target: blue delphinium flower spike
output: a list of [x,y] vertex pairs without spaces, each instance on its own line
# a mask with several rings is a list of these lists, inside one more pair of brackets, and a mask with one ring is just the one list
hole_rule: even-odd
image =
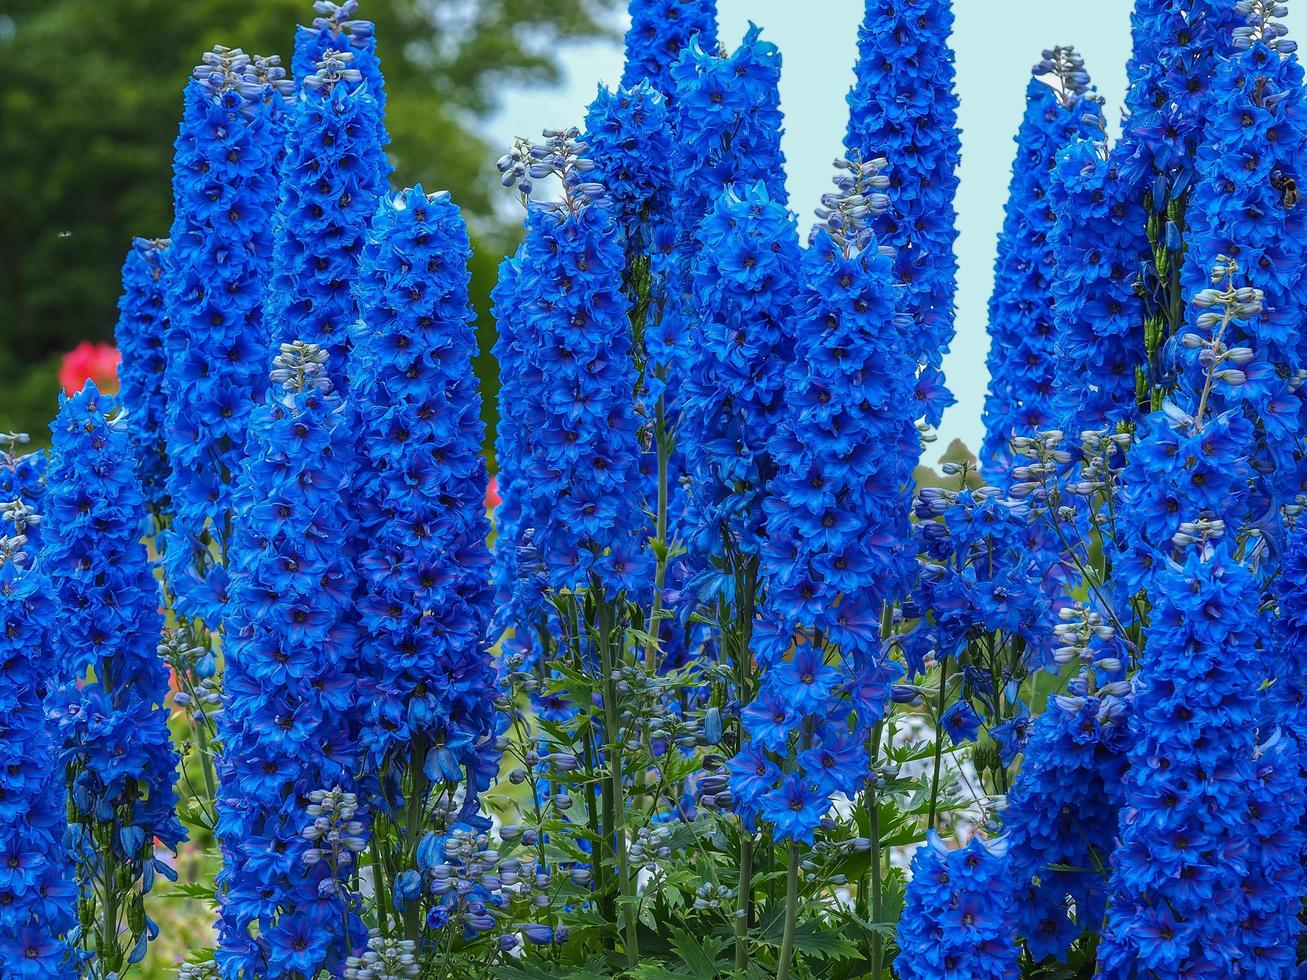
[[281,975],[270,970],[298,946],[310,961],[301,972],[308,977],[346,948],[342,919],[349,917],[351,934],[359,924],[349,898],[328,861],[306,862],[310,842],[302,835],[311,793],[325,787],[350,788],[357,761],[351,726],[357,692],[354,572],[348,550],[350,523],[345,505],[352,437],[341,402],[327,377],[325,351],[309,343],[286,344],[274,361],[271,393],[252,418],[251,450],[242,474],[231,550],[232,606],[226,629],[225,703],[217,724],[222,747],[218,760],[217,835],[225,861],[217,880],[220,908],[218,961],[225,975]]
[[118,305],[119,317],[115,331],[115,340],[121,356],[119,403],[130,413],[131,421],[128,428],[135,454],[137,471],[149,509],[159,512],[166,496],[167,464],[165,437],[165,403],[164,376],[167,365],[165,344],[168,328],[166,302],[168,240],[138,238],[133,241],[122,270],[123,291]]
[[166,447],[170,466],[167,490],[173,512],[163,546],[167,579],[178,612],[202,618],[211,628],[221,624],[226,580],[223,565],[236,477],[244,459],[250,411],[265,388],[266,327],[263,314],[264,292],[271,268],[273,214],[277,190],[277,167],[283,147],[283,104],[268,82],[255,75],[250,58],[238,50],[219,48],[207,55],[185,92],[185,110],[175,148],[173,183],[174,212],[167,272]]
[[[0,743],[0,857],[6,868],[0,912],[0,962],[14,966],[14,976],[47,977],[62,980],[79,975],[66,936],[76,925],[77,886],[65,846],[66,815],[63,771],[56,759],[42,705],[54,656],[50,641],[55,611],[49,582],[39,570],[29,569],[22,536],[0,537],[0,730],[5,734]],[[23,970],[34,964],[36,973]]]
[[1008,444],[1013,435],[1029,435],[1058,425],[1053,406],[1056,336],[1051,286],[1057,266],[1050,239],[1055,219],[1049,196],[1057,154],[1079,131],[1087,103],[1083,97],[1088,85],[1081,58],[1072,49],[1059,47],[1046,52],[1026,90],[1026,112],[1015,140],[1017,147],[1002,232],[999,239],[988,321],[990,349],[987,361],[990,379],[984,410],[986,433],[979,458],[991,483],[1006,487],[1008,472],[1014,464]]
[[865,18],[859,31],[855,86],[848,95],[849,119],[845,141],[848,152],[863,160],[884,158],[890,163],[890,207],[872,223],[878,241],[896,249],[896,275],[906,291],[901,308],[917,324],[917,360],[938,366],[954,335],[956,276],[954,200],[960,151],[953,51],[948,46],[953,23],[952,0],[866,0]]
[[384,80],[376,50],[375,24],[358,16],[359,0],[345,0],[341,4],[325,0],[315,0],[312,7],[317,15],[308,26],[297,26],[291,67],[295,84],[302,87],[308,77],[316,73],[319,64],[329,52],[347,52],[353,56],[352,67],[357,70],[369,93],[378,105],[384,109],[386,102]]
[[[142,538],[146,522],[145,502],[135,471],[127,417],[113,397],[101,394],[90,380],[79,394],[61,397],[59,413],[52,425],[52,452],[43,507],[41,564],[57,604],[51,639],[56,654],[53,676],[58,685],[47,698],[47,711],[60,760],[72,779],[70,817],[85,846],[107,838],[126,882],[117,874],[106,884],[95,865],[80,869],[89,899],[120,908],[131,890],[149,891],[157,872],[171,873],[155,856],[156,845],[174,850],[187,835],[176,817],[178,757],[168,727],[169,674],[157,653],[163,625],[160,591]],[[147,927],[132,925],[132,942],[145,938]]]
[[[483,426],[472,360],[476,352],[474,315],[468,300],[470,243],[460,211],[446,193],[429,195],[419,186],[385,199],[375,218],[364,253],[361,278],[362,319],[355,329],[351,373],[358,448],[354,493],[358,504],[363,550],[358,562],[367,593],[360,606],[362,628],[371,639],[363,648],[363,667],[373,690],[363,722],[362,746],[372,767],[401,773],[415,752],[419,768],[430,758],[429,779],[455,783],[494,733],[494,677],[487,651],[491,597],[485,504],[487,473],[481,453]],[[479,786],[472,786],[462,803],[474,814]]]
[[1002,839],[988,841],[974,835],[964,847],[953,850],[931,829],[925,844],[918,848],[912,862],[912,876],[906,887],[905,900],[896,935],[899,952],[894,962],[895,974],[905,980],[938,980],[949,977],[966,977],[970,980],[1013,980],[1020,976],[1013,934],[1013,899],[1007,865],[1008,844]]
[[50,457],[43,451],[20,453],[19,447],[31,441],[28,433],[0,433],[0,488],[0,534],[13,536],[20,533],[26,537],[25,552],[33,555],[40,549],[40,511],[45,488],[45,475]]
[[350,330],[358,318],[357,294],[359,267],[367,230],[387,183],[380,106],[360,81],[352,52],[331,49],[306,80],[289,123],[288,150],[281,172],[272,274],[265,307],[269,333],[274,343],[288,343],[301,338],[327,350],[333,384],[342,391],[346,387]]
[[669,69],[693,38],[702,50],[711,51],[717,46],[717,0],[632,0],[630,7],[631,25],[626,35],[626,61],[621,83],[624,88],[632,88],[647,80],[657,91],[674,98],[675,88]]

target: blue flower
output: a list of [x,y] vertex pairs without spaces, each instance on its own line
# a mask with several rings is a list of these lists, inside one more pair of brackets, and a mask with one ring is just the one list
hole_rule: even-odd
[[69,947],[62,938],[76,925],[77,888],[64,842],[66,823],[64,781],[43,715],[42,701],[55,655],[49,639],[55,613],[49,583],[40,571],[27,571],[12,538],[0,539],[0,729],[6,733],[0,748],[0,900],[0,957],[16,977],[56,979],[74,974]]
[[671,66],[693,38],[701,50],[711,51],[716,47],[717,19],[716,0],[634,0],[630,5],[631,25],[626,35],[626,60],[621,84],[625,88],[633,88],[646,80],[658,91],[670,97],[674,95],[675,86],[671,74]]
[[1016,930],[1036,962],[1049,957],[1064,959],[1073,941],[1087,931],[1098,931],[1105,911],[1107,896],[1105,868],[1114,844],[1119,810],[1124,800],[1123,780],[1130,737],[1127,703],[1090,696],[1050,697],[1047,707],[1034,721],[1024,759],[1009,798],[1002,828],[1010,846],[1010,872],[1016,892]]
[[1013,897],[1007,877],[1007,843],[1002,839],[987,841],[976,835],[962,848],[951,851],[932,828],[914,856],[896,936],[899,952],[894,962],[895,974],[904,980],[936,980],[947,977],[965,977],[969,980],[1013,980],[1020,976],[1012,928]]
[[[71,775],[71,818],[84,844],[108,835],[130,888],[148,890],[156,872],[164,868],[154,857],[156,841],[173,850],[187,835],[176,817],[178,756],[168,727],[169,674],[157,652],[163,628],[159,591],[142,538],[146,523],[145,501],[135,470],[127,417],[113,397],[101,394],[90,380],[79,394],[61,397],[59,414],[51,425],[52,448],[45,495],[41,563],[57,603],[51,640],[57,652],[47,710],[60,762]],[[99,887],[87,899],[116,905],[128,899],[122,878],[114,880],[114,895]],[[145,935],[145,926],[133,927],[133,941]]]
[[375,26],[372,22],[356,17],[359,5],[358,0],[345,0],[339,4],[328,0],[317,0],[313,8],[320,14],[307,26],[300,25],[296,29],[291,69],[296,85],[303,86],[305,79],[315,73],[324,56],[331,52],[346,52],[352,55],[351,67],[359,72],[371,98],[384,110],[386,102],[384,80],[376,50]]
[[173,509],[163,547],[167,579],[178,611],[215,627],[222,621],[222,598],[205,584],[216,563],[223,562],[236,478],[245,455],[250,413],[266,384],[263,369],[267,344],[263,310],[265,285],[271,272],[273,215],[277,191],[277,172],[284,141],[284,106],[235,59],[224,49],[209,55],[186,90],[184,112],[173,161],[174,214],[168,255],[166,306],[165,442],[170,467],[166,490]]
[[[1148,646],[1136,683],[1135,720],[1117,848],[1112,859],[1111,900],[1099,950],[1101,973],[1110,978],[1148,974],[1179,976],[1201,973],[1231,975],[1239,948],[1242,916],[1241,881],[1247,870],[1247,804],[1254,784],[1253,755],[1256,738],[1256,689],[1246,680],[1258,672],[1259,638],[1245,616],[1258,605],[1256,580],[1221,541],[1215,548],[1190,548],[1183,564],[1166,562],[1150,589],[1153,606]],[[1158,926],[1162,912],[1176,920]]]
[[1056,216],[1048,200],[1057,154],[1080,130],[1083,115],[1096,110],[1095,102],[1082,98],[1085,81],[1065,82],[1076,64],[1084,64],[1070,48],[1045,52],[1046,60],[1035,67],[1038,76],[1052,67],[1061,69],[1057,87],[1033,77],[1027,85],[1025,114],[1015,140],[1017,145],[1003,227],[999,238],[993,286],[988,309],[989,354],[987,359],[990,381],[984,408],[986,431],[980,457],[987,476],[996,485],[1007,486],[1007,473],[1014,463],[1008,444],[1013,435],[1028,435],[1057,426],[1052,400],[1056,365],[1054,314],[1051,286],[1057,267],[1050,239]]
[[163,506],[166,491],[167,465],[165,435],[165,403],[164,378],[167,365],[165,345],[168,328],[166,301],[166,278],[169,244],[166,240],[137,238],[133,240],[122,270],[123,292],[118,304],[119,316],[114,337],[121,357],[118,373],[120,383],[119,400],[130,414],[129,431],[136,459],[136,469],[149,507],[156,512]]
[[796,841],[811,845],[814,840],[814,831],[830,806],[829,798],[798,773],[791,773],[784,778],[779,786],[765,794],[761,799],[761,813],[772,828],[775,839],[785,841]]
[[[363,547],[357,563],[366,588],[360,606],[362,628],[370,639],[362,648],[362,669],[370,681],[361,741],[372,768],[395,773],[435,752],[439,778],[455,780],[476,755],[492,751],[485,743],[494,733],[494,675],[487,650],[491,597],[485,504],[487,473],[481,453],[483,426],[472,360],[476,353],[473,315],[468,299],[470,244],[461,213],[446,194],[427,195],[420,186],[386,198],[374,220],[362,261],[360,304],[363,317],[354,330],[351,373],[357,452],[353,489]],[[463,801],[464,813],[475,813],[479,786],[471,785]]]
[[359,316],[357,293],[360,262],[369,225],[387,185],[382,108],[368,86],[356,86],[346,77],[351,68],[322,60],[301,93],[290,118],[278,200],[272,273],[266,305],[267,329],[274,343],[287,343],[299,339],[318,344],[328,352],[335,386],[346,388],[350,331]]
[[938,365],[953,338],[956,276],[954,201],[960,148],[953,53],[948,43],[953,24],[952,5],[948,0],[866,0],[865,16],[859,31],[855,85],[848,95],[849,119],[844,145],[852,158],[867,161],[882,157],[890,162],[889,208],[871,222],[877,241],[895,249],[895,279],[904,285],[900,310],[910,317],[915,328],[912,353],[918,361]]
[[956,701],[946,709],[940,719],[941,727],[954,744],[975,741],[979,733],[981,719],[967,701]]
[[[324,786],[350,787],[357,765],[352,725],[358,693],[352,557],[347,546],[351,529],[346,507],[353,432],[324,369],[325,353],[310,344],[287,345],[274,362],[273,390],[252,419],[251,453],[242,472],[231,552],[231,614],[225,626],[225,703],[217,721],[223,749],[218,760],[217,835],[225,862],[218,878],[220,906],[218,962],[224,971],[265,975],[273,962],[306,950],[343,949],[342,910],[329,861],[304,862],[309,843],[301,834],[311,793]],[[287,556],[292,556],[299,575],[284,580]],[[308,947],[292,949],[300,936],[311,936]],[[252,924],[260,923],[259,938],[250,938]]]

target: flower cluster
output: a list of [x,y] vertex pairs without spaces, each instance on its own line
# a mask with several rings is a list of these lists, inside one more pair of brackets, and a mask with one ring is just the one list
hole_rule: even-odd
[[1119,811],[1124,801],[1123,785],[1130,734],[1127,702],[1113,695],[1084,694],[1050,697],[1046,710],[1034,720],[1018,779],[1009,797],[1002,828],[1010,845],[1010,875],[1016,891],[1015,912],[1017,933],[1036,962],[1049,957],[1064,959],[1072,943],[1085,932],[1096,932],[1104,919],[1107,897],[1105,870],[1114,845]]
[[[1056,274],[1056,259],[1050,239],[1056,218],[1049,198],[1057,155],[1081,129],[1088,80],[1083,71],[1083,61],[1070,47],[1048,50],[1027,87],[1025,114],[1016,138],[1017,147],[1002,232],[999,237],[988,323],[991,345],[987,361],[991,381],[984,408],[986,434],[979,457],[991,481],[1003,485],[1013,464],[1008,442],[1015,435],[1028,435],[1057,425],[1052,406],[1056,364],[1054,310],[1050,287]],[[1057,87],[1041,80],[1050,70]]]
[[168,269],[169,242],[165,239],[137,239],[133,241],[122,270],[122,295],[118,303],[119,317],[115,331],[115,339],[122,358],[119,368],[119,400],[132,417],[129,429],[136,460],[136,469],[148,506],[156,513],[163,506],[168,469],[165,440],[165,402],[164,379],[167,363],[165,340],[168,330],[165,277]]
[[646,81],[629,88],[620,88],[615,92],[601,86],[597,96],[587,109],[584,141],[596,165],[594,177],[607,190],[619,220],[638,238],[645,233],[650,217],[661,217],[668,205],[672,144],[669,131],[670,120],[666,100],[660,91]]
[[[1307,474],[1298,446],[1306,423],[1298,370],[1307,354],[1302,332],[1307,283],[1302,271],[1307,259],[1307,209],[1298,206],[1295,181],[1307,143],[1307,126],[1303,121],[1303,69],[1295,54],[1282,58],[1273,46],[1277,36],[1265,32],[1279,25],[1256,20],[1261,25],[1244,48],[1219,68],[1209,94],[1213,103],[1196,163],[1198,179],[1188,201],[1189,238],[1183,285],[1190,301],[1208,294],[1209,274],[1222,255],[1237,261],[1239,274],[1229,285],[1242,287],[1254,282],[1264,295],[1261,313],[1231,322],[1219,340],[1227,361],[1222,367],[1237,369],[1236,385],[1220,385],[1210,393],[1211,410],[1218,413],[1237,406],[1258,428],[1253,459],[1260,508],[1276,510],[1302,491]],[[1183,335],[1167,349],[1172,359],[1188,363],[1180,377],[1201,376],[1192,362],[1220,354],[1209,345],[1185,346]],[[1213,307],[1191,305],[1190,321],[1203,336],[1202,322]]]
[[954,89],[954,57],[948,43],[954,21],[949,0],[866,0],[865,18],[859,31],[855,85],[847,97],[850,112],[845,144],[850,155],[863,160],[883,158],[890,162],[890,208],[871,223],[877,240],[896,249],[895,276],[905,289],[900,309],[911,316],[918,334],[914,354],[920,362],[937,366],[953,338],[956,276],[954,199],[957,191],[960,136],[956,121],[958,101]]
[[315,75],[324,57],[333,52],[345,52],[352,56],[351,67],[356,70],[373,100],[384,110],[386,97],[380,63],[376,50],[375,28],[372,22],[356,17],[359,6],[358,0],[346,0],[340,4],[327,0],[314,0],[313,7],[317,15],[309,26],[297,26],[292,61],[292,73],[297,85],[304,86],[309,77]]
[[1256,711],[1254,691],[1246,679],[1258,673],[1259,636],[1246,617],[1259,603],[1255,577],[1231,557],[1229,545],[1221,541],[1213,547],[1189,547],[1181,565],[1170,561],[1156,575],[1149,646],[1136,686],[1133,738],[1125,782],[1126,806],[1121,812],[1120,843],[1112,858],[1111,902],[1100,948],[1100,968],[1107,979],[1147,973],[1177,977],[1201,972],[1231,976],[1240,946],[1241,882],[1247,870],[1246,808],[1253,781]]
[[[917,601],[929,614],[929,626],[923,630],[940,658],[955,656],[971,640],[996,633],[999,644],[1020,638],[1025,648],[1022,659],[1007,665],[999,687],[1029,666],[1037,667],[1048,663],[1053,629],[1055,586],[1063,574],[1056,551],[1049,555],[1027,503],[1006,497],[995,487],[960,492],[924,487],[916,498],[914,531],[919,538],[921,571]],[[922,669],[920,640],[906,647],[911,673]]]
[[246,453],[250,414],[266,383],[261,365],[265,358],[264,287],[272,265],[272,216],[277,192],[277,165],[282,152],[281,103],[264,98],[269,86],[255,77],[249,57],[220,47],[200,67],[186,90],[184,113],[175,149],[173,176],[174,217],[166,278],[167,337],[165,440],[170,467],[166,489],[172,508],[170,528],[162,541],[169,581],[179,612],[199,617],[213,627],[221,622],[226,580],[220,564],[229,529],[236,478]]
[[350,332],[359,315],[357,291],[360,262],[369,225],[387,185],[381,108],[365,86],[358,86],[352,52],[332,50],[318,63],[315,74],[309,75],[290,119],[286,157],[282,165],[272,276],[267,295],[267,330],[275,343],[288,343],[301,338],[320,346],[328,352],[333,384],[342,391],[346,386]]
[[670,98],[675,96],[675,83],[671,76],[671,66],[693,40],[702,51],[712,51],[717,45],[717,0],[632,0],[630,7],[631,25],[626,35],[626,60],[621,84],[625,88],[632,89],[644,82]]
[[63,779],[41,710],[53,653],[49,635],[55,612],[48,582],[40,572],[27,569],[21,536],[0,538],[0,734],[0,898],[0,953],[7,973],[25,980],[58,980],[75,975],[74,955],[63,938],[76,926],[77,887],[64,842],[66,823]]
[[701,318],[692,331],[688,350],[695,352],[684,379],[681,426],[691,487],[687,533],[695,551],[704,556],[728,557],[731,553],[758,554],[764,533],[763,496],[775,470],[769,444],[785,411],[785,367],[793,358],[796,301],[802,257],[793,216],[761,183],[726,192],[719,198],[696,232],[699,255],[693,270],[694,293]]
[[1134,284],[1148,245],[1139,230],[1147,220],[1138,188],[1120,168],[1120,151],[1108,155],[1102,142],[1088,138],[1074,141],[1058,155],[1049,197],[1056,218],[1050,238],[1057,271],[1052,283],[1056,334],[1055,415],[1059,427],[1071,432],[1113,426],[1136,416],[1136,377],[1147,360],[1138,338],[1144,310]]
[[[358,452],[353,487],[363,548],[358,560],[366,591],[360,607],[361,626],[369,638],[362,659],[370,690],[361,745],[374,765],[403,765],[411,752],[420,767],[430,754],[426,775],[434,781],[457,781],[464,766],[477,775],[473,789],[484,789],[494,768],[482,742],[493,734],[493,675],[486,650],[491,600],[485,500],[487,476],[481,453],[483,427],[472,362],[477,347],[468,295],[470,245],[461,213],[446,194],[426,194],[420,186],[386,198],[374,220],[362,260],[360,299],[362,319],[354,332],[351,375]],[[476,795],[469,791],[465,805],[475,812]]]
[[350,786],[356,763],[350,721],[356,699],[353,570],[346,550],[348,527],[344,502],[351,448],[343,407],[326,374],[326,353],[311,344],[285,345],[274,362],[271,393],[252,419],[251,454],[242,473],[235,534],[231,543],[232,607],[226,628],[226,701],[217,726],[223,747],[218,764],[217,834],[226,863],[219,877],[220,916],[218,961],[224,972],[287,977],[296,969],[305,976],[353,951],[351,938],[342,934],[345,921],[353,933],[358,926],[327,862],[305,863],[309,843],[301,834],[310,793],[323,786]]
[[[91,900],[118,909],[149,891],[157,872],[172,877],[171,867],[155,856],[156,844],[174,850],[186,835],[176,816],[177,755],[168,726],[168,674],[156,651],[163,627],[159,590],[143,541],[145,506],[127,429],[128,419],[112,396],[101,395],[92,381],[78,395],[62,397],[59,414],[52,424],[52,452],[43,507],[41,566],[47,573],[57,605],[51,640],[56,654],[51,677],[60,686],[47,697],[47,711],[59,758],[68,771],[71,796],[70,819],[75,822],[82,846],[100,845],[97,858],[109,868],[79,868]],[[113,966],[112,949],[118,942],[116,922],[112,934],[98,938],[101,962]],[[139,920],[130,924],[131,941],[145,945],[151,926]]]
[[1014,980],[1020,975],[1013,935],[1014,901],[1007,870],[1008,843],[1002,839],[989,841],[975,835],[963,848],[951,849],[932,829],[912,860],[912,877],[907,886],[904,910],[896,936],[900,952],[894,962],[895,974],[904,980],[935,980],[946,977],[966,977],[970,980]]
[[[596,581],[609,594],[636,589],[646,579],[641,502],[631,491],[638,483],[639,448],[632,397],[636,385],[626,301],[621,289],[624,257],[622,234],[607,204],[570,191],[565,171],[563,204],[530,206],[526,223],[526,239],[517,257],[511,306],[516,318],[507,344],[501,337],[501,378],[517,400],[511,411],[517,420],[510,433],[518,440],[500,458],[500,469],[516,464],[522,477],[500,485],[506,507],[512,507],[517,526],[514,538],[506,541],[501,525],[499,549],[529,543],[544,563],[547,584],[554,589],[586,588]],[[496,303],[509,303],[509,290],[501,283]]]

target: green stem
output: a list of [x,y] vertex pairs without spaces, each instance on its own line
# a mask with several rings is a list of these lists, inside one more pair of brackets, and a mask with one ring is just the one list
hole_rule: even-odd
[[[408,801],[405,831],[405,864],[415,863],[416,848],[423,821],[425,802],[428,785],[424,769],[426,748],[424,736],[418,735],[414,740],[410,764],[412,785]],[[422,928],[421,902],[411,901],[406,904],[403,914],[404,937],[416,943],[420,941]]]
[[669,496],[668,477],[671,440],[667,432],[664,399],[661,395],[657,401],[654,434],[658,457],[657,507],[656,520],[656,562],[653,601],[646,630],[648,637],[644,653],[645,666],[652,673],[656,668],[657,637],[661,631],[660,617],[662,605],[662,595],[666,577],[667,559],[668,500]]
[[624,786],[622,755],[619,732],[619,710],[616,686],[613,641],[614,630],[613,611],[607,600],[601,597],[597,599],[603,692],[602,696],[607,742],[606,751],[612,806],[612,845],[616,858],[621,912],[625,930],[628,967],[633,970],[639,962],[639,951],[636,912],[633,900],[626,842]]
[[799,844],[791,842],[789,846],[789,855],[786,879],[787,883],[782,944],[777,969],[777,980],[788,980],[792,964],[798,915],[799,883],[798,875],[800,856]]
[[[872,896],[871,921],[878,926],[883,916],[882,853],[878,805],[877,780],[875,769],[878,756],[884,721],[877,722],[870,737],[869,755],[871,762],[871,769],[867,797],[871,851]],[[873,936],[873,979],[879,980],[883,961],[883,939],[877,931]]]
[[734,921],[735,949],[735,962],[737,971],[745,971],[748,967],[750,958],[749,954],[748,935],[752,913],[752,884],[753,844],[751,835],[741,826],[740,831],[740,869],[737,893],[737,913]]
[[387,907],[387,890],[384,871],[381,859],[381,839],[380,826],[375,824],[370,844],[373,888],[375,892],[378,924],[383,937],[390,938],[389,918]]
[[941,721],[945,706],[948,670],[948,660],[946,656],[941,663],[941,671],[935,722],[935,735],[933,765],[928,823],[928,829],[934,829],[936,817],[940,774],[942,761],[942,748],[944,733]]

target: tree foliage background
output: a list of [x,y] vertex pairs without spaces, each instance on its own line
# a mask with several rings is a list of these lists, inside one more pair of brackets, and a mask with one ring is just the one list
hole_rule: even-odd
[[[0,0],[0,255],[0,428],[28,430],[40,438],[55,408],[57,359],[81,340],[112,341],[121,264],[132,236],[166,236],[171,222],[171,161],[185,81],[202,53],[218,43],[290,59],[295,25],[313,18],[311,0]],[[364,0],[359,14],[376,22],[379,50],[387,80],[388,120],[397,187],[420,181],[429,189],[448,188],[469,217],[474,237],[473,296],[480,316],[481,360],[488,420],[493,422],[494,365],[488,350],[494,334],[487,300],[499,259],[513,243],[517,225],[496,209],[495,149],[485,144],[478,123],[497,108],[499,95],[510,85],[551,84],[560,78],[555,54],[561,44],[608,33],[617,0]]]

